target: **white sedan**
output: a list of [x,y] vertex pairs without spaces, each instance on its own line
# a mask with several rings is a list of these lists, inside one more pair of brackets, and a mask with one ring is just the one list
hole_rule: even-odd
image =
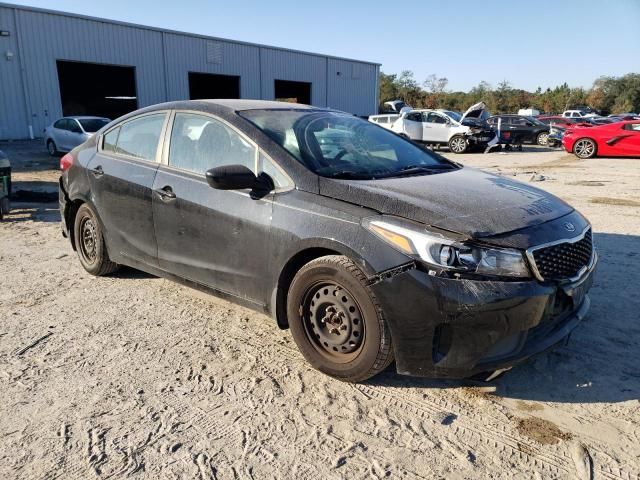
[[50,155],[54,156],[61,152],[67,152],[84,142],[104,126],[108,124],[111,120],[103,117],[83,116],[70,116],[61,118],[56,121],[44,130],[44,139],[45,145]]

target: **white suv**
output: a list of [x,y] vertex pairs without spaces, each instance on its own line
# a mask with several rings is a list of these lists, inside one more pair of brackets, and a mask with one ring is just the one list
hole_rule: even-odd
[[487,114],[484,103],[479,103],[469,108],[463,116],[454,111],[422,109],[406,111],[396,117],[389,115],[378,115],[370,116],[368,120],[417,142],[435,145],[448,145],[450,150],[455,153],[463,153],[474,147],[485,149],[489,148],[498,143],[498,138],[495,132],[483,120]]

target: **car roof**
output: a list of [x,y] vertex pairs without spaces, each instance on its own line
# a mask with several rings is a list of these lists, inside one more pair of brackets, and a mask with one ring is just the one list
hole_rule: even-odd
[[107,119],[107,117],[93,116],[66,116],[61,118],[70,119],[82,120],[85,119],[98,119],[102,120],[103,119]]
[[326,110],[321,107],[315,107],[310,105],[295,103],[265,100],[243,99],[204,99],[195,101],[193,102],[202,102],[207,103],[236,111],[263,109],[301,109],[305,110],[318,109]]

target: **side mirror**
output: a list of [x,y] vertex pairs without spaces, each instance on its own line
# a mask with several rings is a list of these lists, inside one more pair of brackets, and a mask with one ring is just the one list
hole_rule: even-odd
[[248,167],[241,165],[230,165],[226,166],[222,166],[210,169],[205,173],[207,182],[212,188],[222,190],[231,190],[252,189],[257,186],[258,180],[254,173]]

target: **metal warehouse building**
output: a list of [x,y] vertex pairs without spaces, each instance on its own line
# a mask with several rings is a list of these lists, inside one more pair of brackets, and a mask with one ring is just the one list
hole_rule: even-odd
[[62,115],[96,115],[114,118],[134,109],[166,101],[205,98],[233,98],[278,99],[334,108],[358,115],[377,113],[377,99],[379,64],[237,41],[191,34],[66,13],[0,3],[0,139],[16,139],[40,136],[44,128]]

